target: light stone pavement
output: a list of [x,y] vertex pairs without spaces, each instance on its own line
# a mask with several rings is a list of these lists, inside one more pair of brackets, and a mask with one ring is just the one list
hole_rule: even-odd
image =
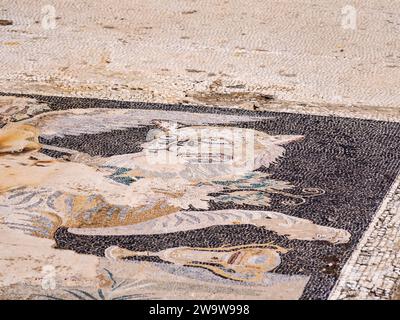
[[[100,3],[89,1],[62,1],[2,0],[0,4],[0,19],[11,21],[12,25],[0,25],[0,92],[103,98],[138,101],[236,107],[250,109],[294,112],[396,121],[400,121],[400,1],[384,0],[331,0],[219,1],[215,0],[193,1],[153,1],[107,0]],[[387,299],[396,297],[400,271],[400,191],[398,178],[375,219],[343,271],[330,299]],[[349,5],[356,9],[357,23],[355,30],[343,28],[343,8]],[[50,14],[45,5],[51,5],[55,10],[55,28],[44,28],[43,19]]]
[[388,193],[385,199],[366,233],[364,235],[358,246],[342,271],[340,279],[330,295],[330,299],[388,299],[396,297],[400,278],[400,175]]
[[[0,18],[12,21],[12,25],[0,26],[0,88],[5,92],[14,92],[95,97],[153,102],[238,105],[249,108],[255,105],[266,109],[321,113],[356,116],[372,115],[377,118],[399,119],[400,92],[400,44],[398,40],[400,29],[400,2],[388,0],[325,0],[321,1],[301,0],[250,1],[236,0],[222,2],[217,0],[193,1],[189,0],[155,1],[105,0],[101,4],[91,1],[3,0],[0,5]],[[348,6],[355,9],[355,29],[346,27]],[[273,95],[275,100],[265,100],[261,95]],[[50,4],[55,12],[46,8]],[[54,20],[54,30],[49,21]],[[282,105],[281,101],[291,101]]]

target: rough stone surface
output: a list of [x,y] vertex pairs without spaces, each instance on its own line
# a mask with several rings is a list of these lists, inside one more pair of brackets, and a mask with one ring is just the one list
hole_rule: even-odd
[[[119,0],[101,3],[83,0],[71,2],[56,0],[51,2],[55,12],[47,9],[48,1],[4,0],[1,4],[0,19],[12,20],[14,24],[1,26],[0,53],[2,62],[0,66],[0,87],[3,92],[35,93],[170,103],[201,103],[295,111],[357,116],[371,116],[387,119],[399,118],[400,64],[400,43],[397,39],[400,27],[400,2],[388,0],[349,1],[339,0],[318,2],[297,0],[249,1],[238,0],[221,2],[217,0],[195,1],[141,1]],[[343,28],[343,9],[352,4],[356,13],[356,26],[355,30]],[[276,101],[292,101],[283,105],[261,97],[273,95]],[[46,27],[49,16],[55,20],[54,29]]]
[[399,299],[398,289],[400,278],[400,189],[399,185],[400,179],[399,177],[377,214],[369,229],[360,242],[358,248],[354,253],[343,270],[340,278],[330,297],[332,299]]

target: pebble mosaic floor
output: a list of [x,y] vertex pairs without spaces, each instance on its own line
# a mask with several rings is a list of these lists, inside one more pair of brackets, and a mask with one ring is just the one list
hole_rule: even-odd
[[[179,298],[201,285],[211,292],[218,286],[223,298],[223,288],[232,292],[231,298],[327,299],[341,275],[343,268],[369,227],[400,171],[400,124],[393,122],[273,112],[263,112],[182,105],[170,105],[65,97],[12,95],[30,106],[19,114],[3,111],[0,121],[0,169],[3,177],[0,183],[0,223],[16,233],[53,240],[54,256],[65,250],[97,257],[111,268],[129,270],[145,265],[168,275],[171,282],[168,289],[156,284],[153,292],[151,285],[144,296],[139,289],[125,296],[132,298]],[[237,140],[244,141],[250,152],[252,166],[247,166],[249,159],[235,163],[232,171],[228,164],[233,155],[221,147],[233,146]],[[152,162],[148,157],[173,154],[182,161]],[[59,292],[42,294],[42,298],[58,298],[73,290],[64,285]],[[153,279],[144,279],[157,282],[162,275],[154,272]],[[87,286],[83,289],[74,283],[74,290],[87,290]],[[27,291],[34,292],[36,287],[26,286]],[[253,294],[243,290],[253,288]],[[23,283],[18,292],[24,291]]]

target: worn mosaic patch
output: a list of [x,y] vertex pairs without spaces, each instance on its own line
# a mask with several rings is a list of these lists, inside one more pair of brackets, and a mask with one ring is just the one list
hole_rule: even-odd
[[330,294],[344,266],[369,226],[400,170],[400,123],[272,112],[255,112],[240,110],[57,97],[2,95],[0,99],[0,209],[1,234],[0,295],[4,298],[59,299],[326,299]]

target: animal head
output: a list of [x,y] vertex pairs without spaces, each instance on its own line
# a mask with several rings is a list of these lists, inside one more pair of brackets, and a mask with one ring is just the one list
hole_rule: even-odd
[[183,165],[186,170],[201,167],[202,171],[211,173],[206,177],[214,177],[220,175],[216,171],[221,170],[221,175],[231,174],[238,175],[255,170],[263,166],[267,168],[283,155],[285,151],[284,145],[301,139],[303,136],[293,135],[272,135],[253,129],[224,126],[183,126],[176,123],[164,121],[155,121],[158,129],[150,131],[147,137],[147,142],[142,145],[147,159],[151,165],[158,164],[164,165],[163,170],[169,167]]
[[11,124],[11,123],[0,129],[0,153],[18,153],[24,151],[40,150],[40,145],[38,141],[39,131],[35,128],[29,125],[15,124]]

